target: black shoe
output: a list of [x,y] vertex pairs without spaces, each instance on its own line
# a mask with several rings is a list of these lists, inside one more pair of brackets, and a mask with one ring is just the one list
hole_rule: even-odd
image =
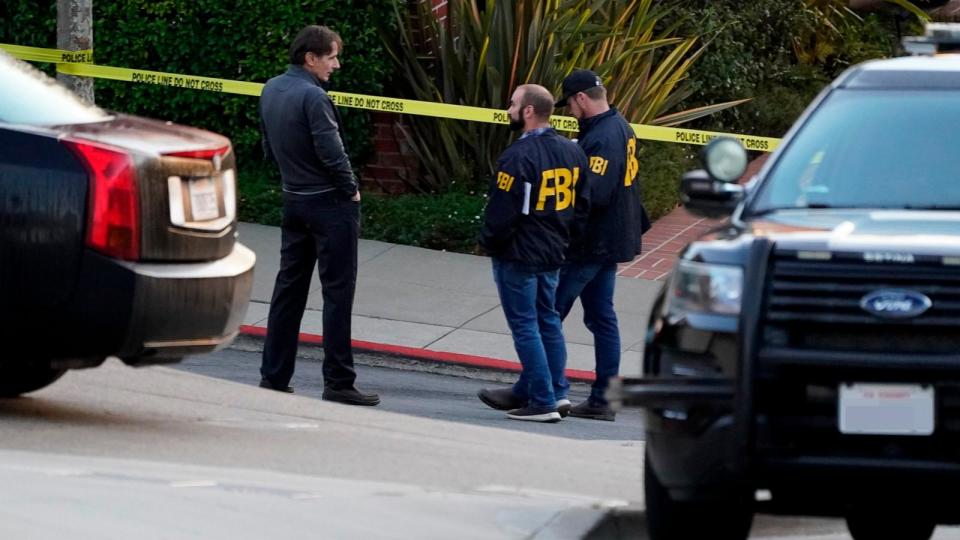
[[519,398],[513,393],[512,388],[504,388],[502,389],[495,389],[491,390],[485,389],[480,390],[477,395],[482,402],[494,409],[507,411],[524,407],[528,402]]
[[322,396],[323,400],[352,405],[371,406],[377,406],[380,402],[380,397],[376,394],[365,394],[360,392],[355,388],[351,388],[338,390],[329,387],[325,387]]
[[615,421],[616,413],[607,405],[596,405],[592,404],[587,400],[570,409],[570,416],[580,418],[609,421]]
[[269,380],[265,379],[260,380],[259,387],[292,394],[294,393],[294,389],[292,386],[288,386],[278,387],[272,384]]
[[569,399],[559,399],[556,401],[558,413],[560,414],[561,418],[565,418],[570,414],[571,408],[571,403]]
[[555,423],[561,420],[560,414],[556,408],[536,407],[524,407],[508,411],[507,416],[509,419],[532,421],[546,423]]

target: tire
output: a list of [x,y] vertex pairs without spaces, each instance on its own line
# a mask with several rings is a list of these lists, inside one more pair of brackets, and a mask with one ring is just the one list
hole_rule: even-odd
[[52,368],[44,365],[2,365],[0,369],[0,398],[11,398],[43,388],[53,383],[63,375],[65,370]]
[[846,517],[847,527],[854,540],[885,540],[894,538],[898,540],[928,540],[932,537],[936,524],[934,520],[923,515],[907,511],[903,508],[887,509],[880,507],[869,511],[865,509],[856,511]]
[[659,481],[650,463],[649,455],[646,455],[644,466],[644,489],[646,500],[646,513],[648,532],[651,540],[685,540],[707,538],[714,540],[744,540],[748,538],[754,514],[750,499],[744,494],[711,501],[679,502],[672,499],[668,491]]

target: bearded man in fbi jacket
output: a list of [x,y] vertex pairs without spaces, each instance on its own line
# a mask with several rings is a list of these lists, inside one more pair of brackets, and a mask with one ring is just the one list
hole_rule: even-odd
[[493,274],[503,309],[522,368],[521,376],[513,388],[479,391],[478,397],[491,408],[506,411],[509,419],[556,423],[569,411],[568,385],[564,376],[566,352],[560,317],[554,305],[560,267],[571,238],[578,234],[589,211],[589,198],[582,195],[581,181],[588,168],[586,156],[576,144],[558,134],[549,124],[554,99],[544,87],[536,85],[522,85],[513,92],[508,111],[511,129],[524,131],[519,139],[507,148],[499,158],[496,175],[491,184],[479,243],[492,257]]

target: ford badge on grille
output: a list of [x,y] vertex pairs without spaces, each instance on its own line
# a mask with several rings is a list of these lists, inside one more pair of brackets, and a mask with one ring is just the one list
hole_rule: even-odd
[[932,302],[926,295],[914,291],[899,289],[881,289],[865,295],[860,302],[860,307],[867,312],[879,317],[888,318],[909,318],[918,316],[930,309]]

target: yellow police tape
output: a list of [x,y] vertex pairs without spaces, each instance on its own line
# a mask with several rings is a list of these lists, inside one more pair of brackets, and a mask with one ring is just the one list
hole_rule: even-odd
[[57,63],[93,63],[93,50],[70,51],[55,49],[40,48],[0,43],[0,48],[13,56],[27,61]]
[[59,63],[56,69],[61,73],[72,75],[130,82],[218,92],[259,96],[263,87],[263,83],[257,83],[213,78],[161,72],[85,64],[69,64]]
[[[92,65],[92,51],[82,51],[74,52],[0,44],[0,48],[9,52],[14,56],[27,60],[57,63],[58,72],[71,75],[174,87],[255,96],[259,96],[264,85],[257,83],[162,72]],[[509,124],[509,118],[504,110],[340,92],[328,92],[338,106],[367,110],[500,124]],[[637,124],[631,124],[638,139],[689,144],[704,145],[716,137],[725,136],[738,138],[748,150],[771,152],[778,146],[780,139],[766,137]],[[575,132],[579,130],[576,118],[563,116],[551,116],[551,123],[557,130]],[[90,62],[84,62],[64,56],[69,54],[82,55],[89,54]]]

